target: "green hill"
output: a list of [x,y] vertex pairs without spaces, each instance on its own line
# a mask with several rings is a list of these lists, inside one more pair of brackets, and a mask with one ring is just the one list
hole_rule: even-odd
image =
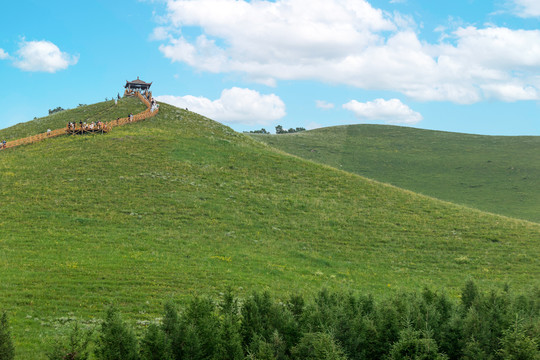
[[[162,315],[162,303],[169,298],[180,302],[194,294],[217,294],[229,287],[240,294],[266,289],[279,296],[296,292],[310,294],[324,287],[335,290],[369,291],[378,295],[401,289],[445,288],[453,295],[470,277],[483,287],[508,285],[521,291],[539,283],[534,274],[540,273],[540,225],[489,214],[422,196],[285,154],[197,114],[162,104],[158,115],[143,122],[116,128],[106,135],[65,136],[0,152],[0,308],[8,311],[20,359],[42,358],[44,343],[71,317],[91,324],[112,301],[135,325]],[[39,120],[48,127],[57,115]],[[137,104],[126,104],[126,110],[135,112]],[[85,117],[91,115],[90,107],[82,109]],[[5,128],[0,137],[13,131]]]
[[416,129],[407,127],[372,125],[352,125],[324,128],[295,134],[273,135],[253,135],[256,139],[295,155],[430,196],[444,200],[477,208],[482,210],[536,222],[540,221],[540,136],[483,136]]

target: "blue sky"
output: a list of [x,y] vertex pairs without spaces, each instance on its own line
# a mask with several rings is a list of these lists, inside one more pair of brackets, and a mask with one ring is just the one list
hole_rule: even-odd
[[21,1],[4,3],[0,15],[0,78],[5,86],[0,101],[0,129],[46,115],[48,110],[58,106],[69,108],[101,101],[121,93],[126,80],[141,79],[153,82],[152,91],[158,99],[195,111],[226,124],[238,131],[261,129],[274,130],[275,126],[312,128],[355,123],[392,124],[438,130],[491,135],[540,135],[540,2],[536,0],[464,0],[444,1],[422,0],[240,0],[100,1]]

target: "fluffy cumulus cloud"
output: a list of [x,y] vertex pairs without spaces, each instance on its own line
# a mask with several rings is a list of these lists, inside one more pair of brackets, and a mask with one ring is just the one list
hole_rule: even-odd
[[[161,40],[160,51],[172,61],[185,63],[199,70],[217,73],[239,73],[251,80],[274,86],[277,81],[309,79],[336,84],[345,84],[365,89],[398,91],[413,99],[423,101],[448,101],[467,104],[489,99],[508,101],[540,99],[540,78],[536,75],[540,70],[540,30],[516,30],[503,27],[462,27],[448,34],[439,43],[429,43],[420,39],[411,18],[395,13],[390,14],[375,8],[366,0],[262,0],[258,1],[236,0],[169,0],[167,4],[166,23],[155,30],[153,37]],[[516,0],[531,16],[538,7],[535,0]],[[200,35],[190,37],[185,29],[200,29]]]
[[376,100],[363,103],[353,100],[343,105],[343,108],[352,111],[359,120],[366,121],[382,121],[388,124],[401,124],[412,125],[420,122],[423,118],[421,114],[412,110],[398,99],[385,100],[383,99],[376,99]]
[[19,50],[16,53],[16,58],[14,62],[14,65],[24,71],[41,72],[46,72],[53,73],[67,68],[68,66],[76,64],[78,61],[78,56],[74,56],[61,51],[56,45],[48,41],[43,40],[41,41],[23,41],[20,46]]
[[0,49],[0,60],[3,60],[8,58],[9,56],[10,55],[1,48]]
[[196,112],[215,120],[232,123],[239,123],[249,125],[263,125],[271,123],[272,121],[280,119],[286,115],[285,106],[284,102],[277,96],[273,94],[267,95],[263,95],[254,90],[234,87],[232,88],[223,90],[219,99],[213,100],[203,97],[197,97],[189,95],[183,96],[162,95],[156,97],[157,100],[163,102],[182,108],[187,108],[192,111]]
[[515,4],[516,12],[519,16],[527,18],[530,17],[540,17],[540,2],[537,0],[514,0]]

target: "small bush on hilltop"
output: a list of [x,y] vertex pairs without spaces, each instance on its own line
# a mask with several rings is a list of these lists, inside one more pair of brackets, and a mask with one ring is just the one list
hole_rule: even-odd
[[58,112],[66,110],[61,107],[58,107],[54,109],[49,109],[48,111],[49,115],[51,115]]

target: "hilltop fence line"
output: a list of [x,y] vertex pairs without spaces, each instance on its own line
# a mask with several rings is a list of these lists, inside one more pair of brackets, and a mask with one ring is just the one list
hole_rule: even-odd
[[[132,120],[128,117],[113,120],[104,124],[104,128],[108,131],[114,127],[147,119],[157,114],[160,108],[156,108],[152,112],[150,101],[138,92],[136,94],[142,102],[146,105],[147,109],[140,113],[133,115]],[[69,130],[67,126],[66,128],[57,129],[31,136],[6,142],[5,148],[10,148],[18,146],[38,142],[47,139],[67,134]]]

